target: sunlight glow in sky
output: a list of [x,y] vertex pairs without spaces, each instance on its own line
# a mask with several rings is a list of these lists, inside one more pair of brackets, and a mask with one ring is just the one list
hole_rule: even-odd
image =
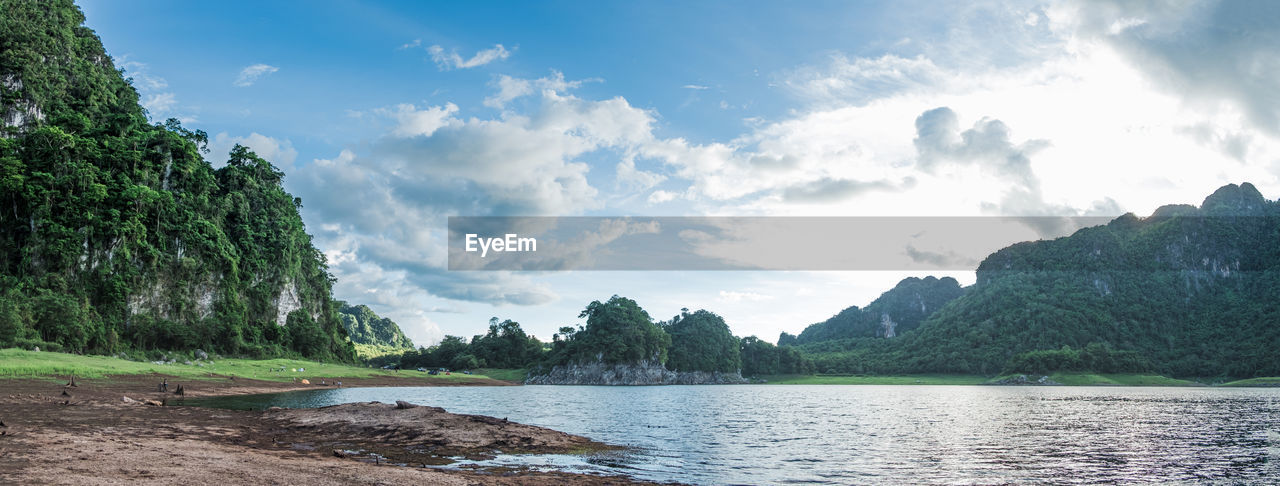
[[[541,339],[572,323],[586,303],[618,294],[633,298],[660,320],[691,307],[722,314],[736,333],[775,341],[780,330],[794,333],[851,305],[863,306],[911,272],[447,272],[444,222],[449,215],[646,216],[756,215],[823,216],[1143,215],[1166,203],[1198,203],[1221,184],[1251,182],[1268,198],[1280,197],[1280,4],[1272,2],[728,2],[464,2],[177,2],[84,0],[86,16],[117,63],[131,77],[154,121],[174,117],[211,134],[211,162],[219,166],[234,143],[245,144],[286,172],[285,187],[304,201],[303,218],[338,279],[334,297],[367,305],[396,321],[418,345],[483,332],[490,316],[515,319]],[[971,271],[950,274],[966,285],[975,280]]]

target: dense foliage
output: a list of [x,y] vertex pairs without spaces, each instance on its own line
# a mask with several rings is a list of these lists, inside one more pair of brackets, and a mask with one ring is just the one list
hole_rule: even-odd
[[[992,254],[979,266],[976,284],[924,320],[917,329],[892,339],[857,337],[799,344],[799,349],[812,359],[818,370],[845,373],[900,373],[945,372],[995,374],[1003,370],[1051,369],[1105,371],[1110,369],[1143,370],[1179,377],[1246,377],[1280,375],[1280,300],[1280,204],[1265,199],[1251,184],[1223,186],[1199,206],[1165,206],[1147,219],[1124,215],[1103,226],[1085,228],[1066,238],[1016,244]],[[1106,350],[1107,359],[1094,361],[1098,349]],[[1069,349],[1083,349],[1093,354],[1079,354]]]
[[414,348],[412,341],[404,335],[402,331],[396,323],[390,319],[379,316],[365,305],[351,305],[344,301],[333,301],[336,316],[341,320],[343,326],[352,342],[358,344],[399,348]]
[[774,346],[753,336],[740,339],[733,335],[722,317],[705,310],[690,312],[686,309],[669,321],[654,324],[649,315],[635,301],[614,295],[608,302],[593,301],[579,316],[588,320],[585,327],[562,327],[548,345],[523,332],[518,322],[491,318],[488,333],[475,336],[469,341],[458,336],[446,336],[438,345],[406,351],[397,355],[382,356],[369,360],[373,365],[431,369],[518,368],[547,369],[552,366],[574,363],[634,363],[643,361],[659,363],[674,371],[742,372],[748,376],[768,374],[809,373],[813,367],[795,348]]
[[798,337],[783,332],[779,339],[779,345],[795,345],[859,337],[893,337],[914,330],[929,316],[948,302],[963,295],[964,291],[957,281],[951,277],[938,278],[930,276],[922,279],[911,277],[902,280],[892,289],[884,293],[865,308],[849,307],[826,321],[808,326]]
[[84,16],[70,0],[38,1],[0,0],[0,110],[5,116],[0,135],[0,323],[0,346],[52,344],[77,352],[113,353],[126,349],[204,349],[228,354],[262,356],[294,355],[351,360],[353,349],[330,307],[330,279],[323,255],[313,247],[298,212],[302,203],[281,188],[282,172],[239,145],[230,153],[225,166],[216,170],[203,158],[207,135],[182,128],[174,119],[162,125],[150,125],[131,84],[115,67],[94,32],[83,26]]
[[662,329],[670,336],[671,345],[668,351],[667,368],[672,370],[718,372],[739,372],[742,368],[742,361],[739,346],[739,339],[734,336],[723,318],[709,311],[701,310],[691,313],[686,309],[682,309],[682,313],[661,324]]
[[430,347],[407,351],[398,356],[387,356],[369,360],[372,364],[405,368],[454,369],[465,370],[485,367],[514,369],[530,367],[540,361],[544,354],[544,346],[536,337],[526,334],[518,322],[507,320],[499,322],[496,317],[491,319],[487,334],[475,336],[469,341],[457,336],[445,336],[441,343]]
[[606,302],[593,301],[580,313],[579,318],[586,318],[586,326],[575,331],[571,328],[562,328],[555,338],[550,359],[552,364],[596,362],[613,363],[631,363],[643,361],[665,363],[672,339],[634,300],[615,295]]
[[742,372],[743,376],[751,376],[785,374],[809,374],[814,372],[813,363],[794,347],[786,346],[775,346],[754,336],[741,339],[740,344],[740,351],[743,364]]

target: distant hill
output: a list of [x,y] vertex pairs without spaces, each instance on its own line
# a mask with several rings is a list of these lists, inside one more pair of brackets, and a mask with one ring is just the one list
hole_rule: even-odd
[[344,301],[336,300],[334,306],[336,313],[352,342],[359,344],[397,348],[413,349],[414,345],[410,339],[405,336],[399,326],[389,318],[382,318],[365,305],[351,305]]
[[[331,284],[323,254],[314,247],[299,214],[302,202],[282,189],[283,172],[240,145],[229,154],[206,154],[207,134],[184,128],[175,120],[153,125],[140,105],[137,92],[116,66],[93,31],[83,25],[84,15],[70,0],[0,0],[0,197],[0,347],[16,345],[108,354],[128,349],[205,350],[234,355],[271,356],[292,355],[343,360],[354,359],[354,350],[331,311]],[[209,160],[226,162],[215,169]]]
[[976,284],[922,321],[914,331],[900,332],[895,340],[866,335],[870,319],[854,314],[857,332],[814,334],[833,338],[796,343],[820,371],[891,373],[948,372],[995,374],[1004,371],[1041,371],[1051,369],[1073,369],[1097,371],[1149,371],[1189,377],[1280,375],[1280,263],[1280,203],[1267,200],[1250,183],[1223,186],[1197,206],[1164,206],[1145,219],[1126,214],[1103,226],[1085,228],[1066,238],[1015,244],[988,256],[978,267]]
[[927,318],[950,301],[963,295],[964,291],[956,280],[950,277],[938,278],[930,276],[922,279],[914,277],[903,279],[892,289],[884,293],[865,308],[852,306],[823,322],[810,325],[797,337],[783,332],[779,339],[779,345],[805,344],[842,339],[864,337],[883,337],[892,338],[915,329]]

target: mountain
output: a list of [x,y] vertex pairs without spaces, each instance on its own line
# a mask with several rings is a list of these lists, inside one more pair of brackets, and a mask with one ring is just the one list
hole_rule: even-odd
[[359,344],[400,348],[413,349],[414,345],[410,339],[405,336],[397,324],[390,319],[380,317],[365,305],[351,305],[343,301],[334,301],[336,313],[352,342]]
[[282,189],[283,174],[269,162],[238,145],[216,170],[206,159],[207,135],[183,128],[176,120],[151,125],[129,80],[118,70],[93,31],[82,25],[85,17],[71,1],[0,0],[0,114],[0,320],[0,346],[41,344],[77,352],[113,353],[129,349],[206,349],[226,354],[264,356],[294,355],[351,360],[354,352],[331,308],[331,282],[323,255],[313,246],[299,214],[302,202]]
[[1244,377],[1280,374],[1280,360],[1273,350],[1280,348],[1280,219],[1280,203],[1265,199],[1252,184],[1226,185],[1207,197],[1200,206],[1164,206],[1145,219],[1127,213],[1105,225],[1081,229],[1067,238],[1014,244],[987,257],[978,267],[976,284],[925,319],[914,331],[900,332],[897,339],[865,337],[798,344],[821,371],[890,373],[947,372],[994,374],[1004,371],[1042,371],[1050,368],[1098,371],[1148,371],[1183,377]]
[[865,308],[851,306],[823,322],[810,325],[797,337],[783,332],[778,341],[779,345],[796,345],[851,338],[868,337],[882,337],[891,338],[915,329],[928,317],[948,302],[963,295],[964,291],[956,280],[950,277],[938,278],[930,276],[923,279],[912,277],[902,280],[892,289],[884,293]]

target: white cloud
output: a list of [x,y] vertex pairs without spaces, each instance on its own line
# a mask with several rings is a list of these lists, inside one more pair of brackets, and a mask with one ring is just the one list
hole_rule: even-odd
[[1053,28],[1078,44],[1101,42],[1114,49],[1157,86],[1208,111],[1218,109],[1214,105],[1225,101],[1233,111],[1240,111],[1252,125],[1273,135],[1280,134],[1280,97],[1275,95],[1275,80],[1280,77],[1280,56],[1276,55],[1275,45],[1280,45],[1280,7],[1271,2],[1229,2],[1194,0],[1166,3],[1103,0],[1084,5],[1063,3],[1050,11]]
[[[912,39],[866,57],[835,53],[820,65],[797,68],[776,79],[801,105],[773,120],[757,119],[739,136],[703,142],[654,132],[661,115],[620,98],[584,99],[570,93],[583,81],[566,81],[558,71],[538,80],[496,75],[483,105],[500,110],[487,118],[463,118],[457,105],[400,105],[371,113],[395,123],[382,137],[299,169],[285,181],[300,187],[309,216],[328,223],[317,234],[318,245],[332,250],[341,293],[382,299],[416,329],[433,329],[434,321],[413,309],[453,308],[459,300],[495,305],[552,303],[566,294],[566,287],[546,284],[551,277],[486,272],[446,273],[442,228],[445,216],[497,214],[573,215],[612,207],[606,204],[668,204],[660,209],[706,214],[839,215],[1113,214],[1124,209],[1144,214],[1167,202],[1196,202],[1224,182],[1252,181],[1266,194],[1280,194],[1280,148],[1274,120],[1279,104],[1268,81],[1278,79],[1267,15],[1233,17],[1222,12],[1258,5],[1190,2],[1190,10],[1102,2],[1097,9],[1069,4],[1018,6],[991,18],[991,5],[966,7],[958,26],[938,36],[906,31]],[[464,69],[506,58],[511,53],[499,45],[467,59],[433,45],[432,56],[443,69]],[[786,288],[714,293],[731,313],[766,295],[788,295]],[[946,257],[946,247],[912,247],[923,258]],[[873,297],[901,276],[894,273],[865,291]],[[684,85],[695,93],[705,86]]]
[[841,54],[835,54],[827,65],[820,67],[807,67],[798,70],[786,79],[784,85],[802,98],[827,105],[836,104],[862,104],[877,99],[914,90],[925,90],[934,88],[943,83],[951,74],[939,67],[931,60],[921,55],[911,58],[888,54],[875,58],[849,58]]
[[666,180],[666,176],[657,173],[636,169],[634,158],[627,157],[617,164],[615,168],[617,181],[617,187],[621,189],[636,192],[643,192],[653,187]]
[[583,83],[593,81],[595,79],[567,81],[561,72],[553,70],[550,76],[536,79],[527,79],[517,78],[505,75],[499,75],[497,79],[493,84],[499,91],[485,98],[483,102],[485,106],[500,109],[513,100],[545,91],[560,93],[580,87]]
[[467,69],[482,66],[498,60],[505,60],[511,55],[511,51],[507,50],[502,44],[495,44],[492,48],[481,50],[469,59],[465,59],[457,53],[456,49],[446,52],[444,48],[438,45],[433,45],[427,48],[433,60],[441,70],[456,69]]
[[210,151],[207,158],[216,168],[225,164],[227,157],[234,145],[238,144],[247,147],[260,157],[270,162],[287,173],[291,172],[298,153],[289,140],[285,139],[278,139],[253,132],[247,136],[232,136],[225,132],[220,132],[209,140],[208,147]]
[[167,80],[150,72],[149,68],[146,64],[123,58],[118,67],[125,70],[134,87],[140,95],[140,103],[147,112],[150,118],[157,121],[172,117],[177,118],[184,123],[195,120],[195,116],[190,114],[179,114],[175,112],[178,107],[176,94],[166,90],[169,86]]
[[168,92],[146,94],[141,101],[142,106],[146,109],[148,113],[156,115],[158,117],[171,111],[174,107],[176,103],[176,97],[174,93]]
[[656,190],[651,193],[647,199],[647,202],[652,205],[659,204],[672,201],[678,198],[679,194],[673,192],[662,190]]
[[276,72],[279,70],[277,67],[261,63],[245,67],[239,74],[233,84],[237,87],[248,87],[253,85],[256,81],[262,77]]
[[687,84],[682,87],[683,89],[698,90],[706,90],[710,88],[708,86],[692,84]]
[[376,110],[376,114],[395,119],[398,124],[392,133],[398,137],[430,136],[437,130],[455,120],[451,116],[458,111],[458,107],[451,102],[443,106],[429,107],[420,111],[412,104],[401,104],[392,109],[382,109]]
[[[306,202],[307,216],[333,226],[314,224],[308,228],[337,228],[316,233],[319,246],[339,252],[346,263],[332,267],[342,283],[350,271],[385,279],[362,284],[363,289],[378,288],[378,296],[393,288],[397,294],[424,301],[443,299],[499,304],[536,305],[556,300],[556,293],[528,276],[503,272],[447,272],[447,253],[442,229],[446,215],[526,214],[567,215],[602,206],[597,189],[587,182],[588,164],[576,160],[586,154],[628,149],[652,138],[653,115],[618,98],[595,101],[543,90],[536,110],[524,115],[505,113],[494,119],[456,118],[457,106],[450,105],[421,108],[404,105],[372,112],[397,123],[383,136],[358,151],[346,150],[333,159],[317,160],[293,171],[287,181]],[[344,293],[361,289],[344,287]],[[647,178],[637,171],[634,177]]]

